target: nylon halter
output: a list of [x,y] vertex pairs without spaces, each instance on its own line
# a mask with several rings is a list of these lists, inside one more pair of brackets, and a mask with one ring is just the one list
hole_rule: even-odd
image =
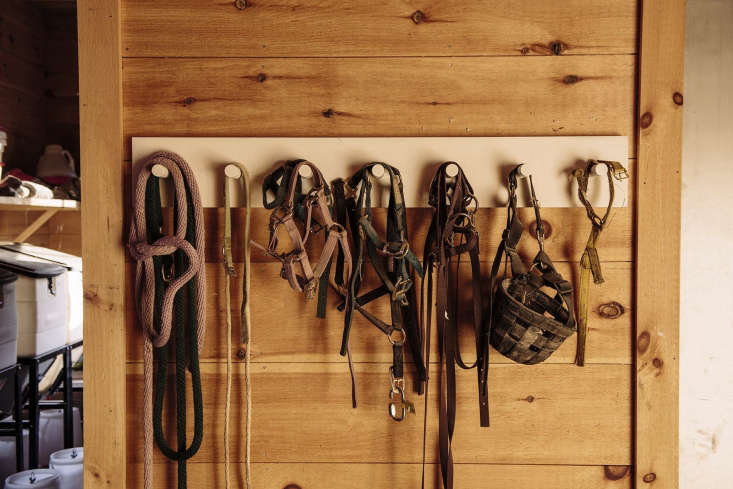
[[[350,333],[354,309],[358,311],[364,318],[384,333],[392,347],[393,361],[390,371],[390,383],[388,412],[395,421],[402,421],[408,413],[414,412],[414,406],[406,398],[404,387],[403,362],[403,346],[408,344],[417,367],[417,384],[419,393],[426,378],[426,370],[421,351],[422,332],[419,321],[414,280],[415,271],[421,278],[423,274],[422,267],[409,246],[406,215],[401,176],[397,169],[384,163],[372,163],[363,167],[346,182],[340,179],[334,182],[334,192],[337,208],[346,210],[357,256],[355,266],[344,303],[339,307],[345,310],[345,323],[340,354],[348,356],[352,380],[352,403],[356,408],[356,386],[349,346]],[[377,165],[382,166],[389,179],[389,202],[387,212],[386,237],[382,238],[375,229],[371,195],[374,184],[372,170]],[[359,295],[363,273],[364,260],[367,255],[382,285],[364,294]],[[385,296],[389,298],[391,319],[387,322],[375,316],[365,306],[371,302]],[[339,215],[344,225],[347,218],[346,212]]]
[[[606,226],[613,206],[615,195],[615,188],[614,179],[619,180],[627,179],[629,175],[625,168],[618,162],[599,160],[590,160],[584,168],[576,169],[573,174],[578,184],[578,197],[586,209],[587,215],[593,225],[580,263],[580,286],[578,304],[578,336],[576,356],[575,362],[579,366],[583,366],[585,362],[585,353],[587,334],[588,310],[590,282],[591,273],[595,284],[603,284],[604,280],[601,269],[601,265],[596,246],[600,233]],[[607,180],[609,192],[609,201],[603,216],[599,216],[594,210],[587,197],[589,178],[595,165],[604,165],[607,170]]]
[[[517,191],[520,165],[511,171],[508,178],[509,198],[507,209],[507,225],[493,263],[490,278],[491,292],[489,299],[490,343],[499,352],[518,363],[529,364],[540,363],[550,356],[575,329],[573,290],[571,284],[558,273],[549,257],[544,250],[544,232],[538,203],[531,175],[529,179],[530,193],[536,219],[536,236],[540,249],[528,269],[517,252],[517,247],[524,227],[517,213]],[[511,278],[507,277],[505,261],[504,277],[496,283],[502,259],[507,260],[511,267]],[[551,297],[542,290],[543,286],[555,291],[555,296]]]
[[[332,219],[332,198],[330,189],[321,173],[313,163],[302,159],[290,161],[265,178],[263,185],[263,201],[265,208],[274,210],[270,217],[269,230],[270,236],[267,248],[253,241],[253,245],[282,263],[281,276],[286,279],[294,290],[302,292],[308,301],[318,295],[317,316],[321,318],[325,317],[326,301],[332,257],[337,251],[345,266],[337,269],[334,286],[341,295],[345,295],[344,284],[348,282],[351,275],[351,257],[345,228]],[[325,242],[318,262],[313,266],[306,250],[309,238],[325,230]],[[312,170],[313,187],[306,193],[302,193],[303,183],[299,171],[302,166],[307,166]],[[289,251],[279,251],[279,232],[281,227],[285,228],[292,246]],[[266,200],[268,192],[275,192],[275,198],[271,201]],[[298,224],[302,225],[304,232],[302,236]]]
[[[128,246],[131,257],[137,261],[134,292],[138,319],[144,334],[143,350],[144,366],[144,488],[153,488],[153,438],[165,457],[178,461],[178,489],[187,488],[186,460],[194,456],[200,448],[203,436],[203,406],[198,352],[203,348],[205,305],[204,243],[203,216],[198,188],[194,176],[187,163],[175,153],[157,152],[139,164],[135,171],[132,217]],[[171,334],[175,337],[177,449],[173,449],[165,438],[162,425],[162,414],[167,378],[168,347]],[[172,178],[175,193],[174,206],[174,234],[166,236],[162,233],[163,219],[160,196],[159,179],[152,176],[151,169],[157,163],[167,168]],[[186,434],[186,368],[191,373],[194,410],[194,438],[187,448]]]
[[[429,359],[433,301],[433,274],[437,274],[436,301],[436,323],[438,331],[440,357],[441,361],[439,419],[439,446],[442,481],[444,489],[453,489],[453,468],[452,443],[456,412],[456,365],[464,369],[476,368],[478,375],[480,426],[489,426],[487,381],[489,344],[487,324],[483,320],[479,250],[479,239],[474,216],[478,203],[472,188],[460,166],[454,162],[447,162],[440,165],[431,183],[429,201],[433,214],[424,249],[424,268],[427,275],[422,288],[422,302],[427,305],[421,309],[421,313],[426,313],[424,357]],[[460,262],[462,255],[469,255],[471,270],[472,308],[476,353],[476,361],[467,365],[462,358],[458,342],[459,316]],[[452,164],[458,169],[454,177],[448,175],[448,169]],[[423,448],[423,487],[424,479],[425,442]],[[427,391],[426,387],[425,408],[427,412]]]

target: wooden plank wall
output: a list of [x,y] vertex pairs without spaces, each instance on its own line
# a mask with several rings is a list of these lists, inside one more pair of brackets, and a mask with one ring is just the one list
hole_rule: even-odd
[[[491,2],[449,0],[412,2],[315,0],[309,1],[125,0],[122,5],[123,127],[125,142],[121,165],[129,168],[130,136],[385,136],[628,135],[633,166],[639,9],[638,0],[569,0],[561,3],[526,0]],[[599,248],[608,282],[592,290],[588,367],[572,366],[574,341],[570,341],[544,365],[525,367],[511,364],[493,351],[490,378],[492,428],[478,429],[474,373],[459,375],[459,409],[454,448],[457,485],[526,488],[630,488],[633,438],[633,204],[617,213]],[[359,409],[350,409],[348,370],[338,353],[339,316],[332,308],[324,322],[314,319],[313,304],[305,305],[278,276],[278,266],[254,253],[253,278],[253,482],[255,487],[415,487],[419,484],[423,412],[397,425],[386,416],[386,376],[389,353],[382,336],[362,321],[355,325],[353,348],[361,397]],[[223,414],[225,355],[224,321],[223,282],[217,241],[223,219],[220,209],[205,214],[207,230],[208,328],[203,370],[206,436],[201,451],[188,466],[192,486],[204,488],[223,487]],[[140,334],[127,296],[127,487],[142,487],[142,459]],[[577,264],[590,226],[582,210],[547,209],[544,216],[553,230],[546,245],[564,274],[577,280]],[[491,260],[500,236],[504,210],[484,210],[479,216],[484,261]],[[437,485],[436,402],[432,398],[428,410],[428,487]],[[156,487],[174,487],[175,467],[160,456],[156,458]],[[242,365],[235,365],[234,426],[243,426]],[[428,217],[424,211],[409,210],[411,232],[417,244],[424,235]],[[598,307],[611,302],[621,303],[624,313],[613,319],[600,316]],[[243,462],[242,431],[236,428],[231,435],[234,461]],[[263,238],[267,214],[257,210],[253,222],[255,238]],[[131,288],[132,263],[128,263],[127,291]],[[523,253],[528,254],[534,242],[526,238]]]

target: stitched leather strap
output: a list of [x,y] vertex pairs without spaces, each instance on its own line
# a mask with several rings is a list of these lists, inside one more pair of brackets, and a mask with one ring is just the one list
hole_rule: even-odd
[[[478,205],[471,186],[461,168],[454,162],[445,162],[438,168],[431,184],[429,202],[434,210],[424,249],[424,267],[426,271],[427,295],[422,294],[423,312],[427,311],[426,333],[424,339],[424,358],[430,358],[430,324],[433,306],[432,300],[433,274],[437,275],[436,300],[436,322],[438,331],[441,372],[438,383],[439,389],[439,444],[442,484],[445,489],[453,489],[452,439],[455,425],[456,403],[456,365],[464,369],[476,368],[478,375],[480,426],[489,426],[487,381],[488,361],[488,335],[482,315],[478,234],[474,220],[474,213]],[[460,262],[462,255],[468,255],[471,267],[472,308],[476,353],[476,361],[469,365],[463,361],[459,347],[458,332],[460,308],[458,302],[460,283]],[[446,171],[452,164],[457,167],[456,177],[450,177]],[[425,443],[423,439],[423,486],[424,488]],[[426,387],[426,410],[428,396]]]

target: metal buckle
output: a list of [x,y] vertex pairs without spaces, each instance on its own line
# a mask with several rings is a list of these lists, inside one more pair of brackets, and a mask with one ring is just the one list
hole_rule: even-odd
[[398,251],[392,252],[389,248],[389,242],[385,242],[381,250],[378,250],[380,254],[387,256],[391,256],[391,257],[400,259],[405,257],[409,252],[409,244],[406,240],[400,243],[400,247]]
[[404,306],[408,306],[409,304],[406,296],[406,292],[409,291],[412,286],[412,280],[401,276],[395,284],[394,289],[391,294],[391,301],[398,301]]
[[[404,329],[400,328],[395,328],[387,335],[388,339],[392,345],[402,346],[405,342],[406,338],[406,333]],[[395,337],[392,335],[396,332],[399,332],[399,336]]]

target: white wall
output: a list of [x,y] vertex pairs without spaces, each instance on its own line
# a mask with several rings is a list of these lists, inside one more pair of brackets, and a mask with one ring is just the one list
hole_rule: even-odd
[[680,423],[680,486],[684,489],[728,489],[733,487],[733,346],[733,39],[733,0],[688,0],[685,64],[682,219]]

